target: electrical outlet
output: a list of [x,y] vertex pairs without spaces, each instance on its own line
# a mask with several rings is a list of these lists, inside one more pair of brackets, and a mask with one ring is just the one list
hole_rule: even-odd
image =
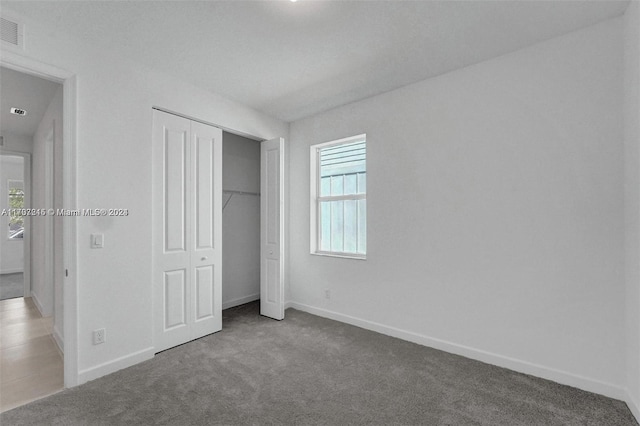
[[330,299],[331,297],[331,293],[329,289],[325,289],[325,299]]
[[105,343],[106,339],[106,331],[103,327],[102,329],[98,329],[93,331],[93,344],[96,345],[100,344]]

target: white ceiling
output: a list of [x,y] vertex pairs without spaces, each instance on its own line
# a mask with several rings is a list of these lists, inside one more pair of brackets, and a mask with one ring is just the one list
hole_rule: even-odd
[[291,121],[513,51],[524,47],[623,14],[629,1],[409,1],[353,2],[300,0],[295,3],[287,1],[203,1],[129,1],[15,2],[2,0],[5,6],[33,19],[48,22],[77,35],[98,47],[119,49],[122,54],[287,121]]
[[[60,84],[4,68],[0,68],[0,131],[3,133],[7,132],[22,136],[32,137],[35,132]],[[18,116],[10,113],[11,106],[28,111],[26,116]]]

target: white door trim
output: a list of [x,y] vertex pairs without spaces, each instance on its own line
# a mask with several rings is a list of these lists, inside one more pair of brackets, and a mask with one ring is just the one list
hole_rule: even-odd
[[180,113],[166,108],[157,106],[153,106],[152,109],[160,111],[183,118],[210,126],[215,127],[225,132],[229,133],[260,142],[264,141],[264,139],[249,133],[244,132],[230,128],[224,126],[216,123],[204,120],[191,116]]
[[[45,256],[44,261],[45,273],[44,277],[52,281],[48,284],[44,284],[51,287],[51,293],[53,297],[51,299],[51,304],[43,315],[48,316],[55,314],[56,296],[54,266],[54,249],[55,245],[54,222],[54,216],[47,215],[44,219],[44,234]],[[54,182],[54,167],[55,119],[45,137],[44,148],[44,178],[45,176],[44,187],[45,199],[44,208],[54,208],[54,195],[55,191]]]
[[[7,68],[63,84],[63,208],[75,211],[77,204],[77,166],[76,162],[77,150],[76,131],[77,115],[77,89],[76,74],[72,72],[33,59],[14,52],[3,50],[0,56],[0,65]],[[66,388],[78,385],[78,307],[77,254],[77,225],[74,217],[64,217],[63,222],[63,250],[64,268],[69,274],[63,278],[64,286],[64,344],[65,348],[64,365],[64,383]]]

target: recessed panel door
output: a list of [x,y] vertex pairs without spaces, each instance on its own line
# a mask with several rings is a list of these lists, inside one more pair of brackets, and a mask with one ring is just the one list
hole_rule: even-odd
[[155,342],[157,352],[190,340],[191,331],[189,325],[191,310],[190,297],[192,274],[190,266],[191,258],[189,250],[189,218],[188,213],[190,198],[190,121],[182,118],[154,110],[154,204],[153,208],[154,222],[154,303],[156,323]]
[[155,348],[158,352],[220,330],[221,326],[221,268],[222,130],[170,114],[155,110],[153,136],[153,220],[154,272]]
[[198,338],[222,329],[221,315],[221,279],[222,181],[222,131],[217,128],[192,121],[191,129],[193,176],[192,227],[191,266],[194,279],[193,302],[193,327],[192,338]]
[[284,319],[284,218],[284,206],[285,200],[284,191],[285,173],[284,164],[284,141],[281,137],[271,140],[262,142],[261,151],[261,279],[260,303],[262,315],[279,320]]

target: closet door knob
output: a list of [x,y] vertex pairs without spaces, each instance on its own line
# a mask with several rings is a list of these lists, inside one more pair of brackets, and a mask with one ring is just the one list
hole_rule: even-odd
[[202,257],[201,260],[203,261],[207,260],[207,259],[206,255],[205,257]]

